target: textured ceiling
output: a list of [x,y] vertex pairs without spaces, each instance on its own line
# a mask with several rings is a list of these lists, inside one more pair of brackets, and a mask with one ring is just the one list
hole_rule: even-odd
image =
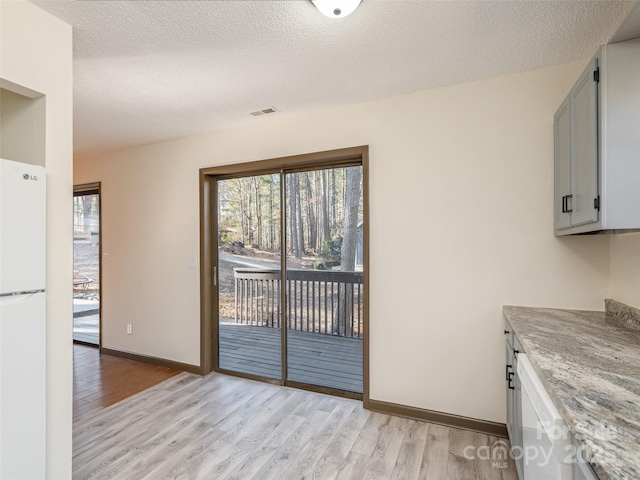
[[[591,57],[598,46],[608,41],[635,2],[601,1],[487,1],[365,0],[352,15],[343,19],[324,18],[308,0],[270,1],[139,1],[31,0],[35,4],[74,26],[74,117],[75,155],[81,156],[203,132],[332,105],[344,104],[543,67]],[[248,113],[273,106],[281,111],[268,117],[253,117]]]

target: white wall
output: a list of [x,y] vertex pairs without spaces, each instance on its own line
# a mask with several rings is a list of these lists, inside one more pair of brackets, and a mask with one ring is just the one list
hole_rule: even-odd
[[47,169],[47,353],[47,479],[71,479],[72,374],[72,126],[72,28],[25,1],[0,1],[0,79],[7,82],[44,94],[46,98],[45,165]]
[[[194,364],[199,363],[199,271],[188,268],[187,257],[199,252],[198,171],[201,167],[263,159],[365,144],[370,145],[371,347],[371,398],[504,423],[502,305],[512,304],[591,309],[600,309],[608,290],[610,239],[605,236],[558,238],[553,237],[553,114],[585,64],[579,63],[297,115],[275,117],[242,127],[76,160],[75,183],[103,182],[103,250],[110,258],[104,266],[103,346]],[[134,336],[125,335],[125,324],[134,323]]]
[[613,235],[611,241],[611,298],[640,309],[640,233],[626,233],[628,234]]

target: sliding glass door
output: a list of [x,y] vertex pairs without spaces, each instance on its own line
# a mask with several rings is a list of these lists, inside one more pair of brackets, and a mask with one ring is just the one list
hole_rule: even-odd
[[291,173],[286,175],[286,199],[287,239],[286,258],[287,380],[295,382],[357,393],[362,393],[363,270],[362,251],[363,230],[361,172],[361,166]]
[[360,394],[363,390],[363,344],[364,322],[363,256],[364,236],[362,166],[356,165],[336,168],[313,167],[300,171],[280,170],[260,175],[236,177],[228,176],[216,179],[217,250],[215,280],[217,299],[217,349],[219,370],[306,388]]
[[218,356],[220,369],[261,377],[280,380],[282,376],[280,284],[281,270],[280,173],[264,175],[225,179],[217,182],[218,226],[218,335],[219,343]]

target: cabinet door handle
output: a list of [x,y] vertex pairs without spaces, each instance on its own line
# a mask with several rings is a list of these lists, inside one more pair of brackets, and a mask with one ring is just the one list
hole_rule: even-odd
[[513,368],[512,367],[512,365],[506,365],[506,371],[505,378],[508,382],[509,381],[509,377],[510,373],[509,369]]
[[515,390],[515,388],[513,384],[513,380],[514,372],[509,372],[507,380],[508,382],[508,389]]
[[562,197],[562,213],[571,213],[573,208],[569,208],[569,200],[572,200],[572,194],[570,194]]

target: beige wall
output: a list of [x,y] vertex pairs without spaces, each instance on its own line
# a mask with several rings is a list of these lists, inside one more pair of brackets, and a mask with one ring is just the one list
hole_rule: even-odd
[[44,166],[46,162],[46,147],[45,140],[46,128],[45,124],[46,108],[46,97],[38,94],[34,97],[32,92],[25,92],[21,94],[5,89],[14,87],[0,84],[0,125],[2,129],[2,134],[0,140],[0,158],[19,159],[21,162]]
[[[198,168],[366,144],[370,145],[371,347],[371,398],[493,421],[504,422],[502,304],[512,304],[591,309],[600,309],[608,291],[610,239],[606,236],[559,238],[553,237],[553,114],[585,64],[579,63],[297,115],[273,117],[237,128],[76,160],[75,183],[103,182],[103,249],[109,260],[104,266],[104,297],[103,340],[106,347],[195,364],[199,363],[199,282],[197,269],[188,269],[188,257],[199,252]],[[134,323],[134,335],[125,335],[125,324]]]
[[[0,77],[3,87],[22,87],[46,95],[46,124],[44,162],[47,169],[47,342],[47,479],[71,479],[72,372],[72,139],[72,28],[25,1],[0,1]],[[6,133],[0,129],[0,137]]]
[[611,291],[610,296],[614,299],[640,309],[640,233],[629,233],[620,235],[613,235],[611,241]]

